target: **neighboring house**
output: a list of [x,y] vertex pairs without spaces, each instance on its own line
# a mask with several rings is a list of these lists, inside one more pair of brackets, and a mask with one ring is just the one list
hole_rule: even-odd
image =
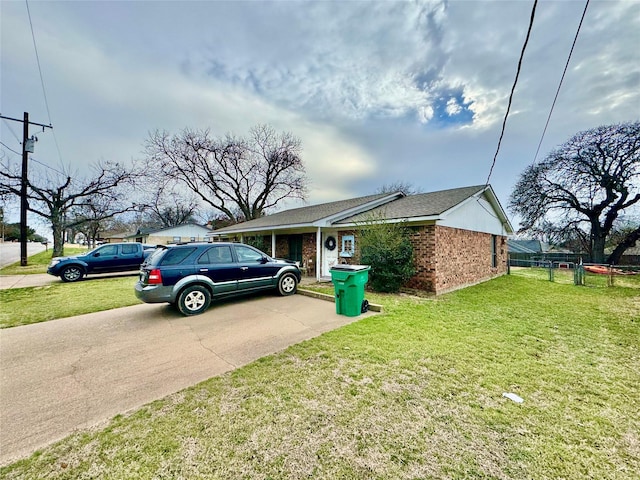
[[416,274],[405,286],[439,294],[507,273],[507,235],[513,233],[513,229],[491,186],[482,185],[407,196],[400,192],[374,195],[288,210],[239,224],[215,230],[208,235],[215,239],[245,241],[259,236],[271,255],[297,261],[307,274],[318,279],[330,279],[330,268],[337,263],[354,263],[358,261],[358,243],[357,232],[370,218],[382,218],[391,223],[404,222],[410,228],[415,260]]
[[507,239],[508,248],[508,252],[516,254],[537,254],[546,253],[550,251],[550,247],[548,243],[537,240],[529,240]]
[[132,241],[150,244],[167,244],[194,241],[208,241],[207,235],[212,231],[208,227],[192,223],[159,229],[140,229],[135,233],[124,237],[124,241]]
[[620,259],[619,265],[640,265],[640,245],[637,244],[640,242],[636,242],[636,245],[627,249],[623,254]]

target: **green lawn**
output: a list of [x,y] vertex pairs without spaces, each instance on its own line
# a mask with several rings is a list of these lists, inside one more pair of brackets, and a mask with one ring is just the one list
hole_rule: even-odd
[[132,305],[142,303],[135,297],[134,288],[137,277],[130,275],[122,277],[102,278],[92,278],[73,283],[55,283],[45,286],[20,288],[0,290],[0,328],[6,328],[29,324]]
[[[52,250],[48,250],[28,257],[27,266],[21,267],[19,261],[0,269],[0,275],[42,274],[46,273],[47,268],[52,258]],[[88,251],[86,247],[65,247],[64,252],[65,256],[70,256],[82,253],[86,253]]]
[[[498,478],[521,479],[636,479],[640,468],[640,313],[640,290],[623,288],[586,288],[507,276],[433,299],[386,295],[367,295],[370,300],[384,305],[385,314],[369,317],[153,403],[127,415],[119,415],[103,428],[80,432],[17,463],[0,469],[0,479],[75,479],[80,478],[139,479],[294,479],[311,478],[334,479]],[[525,400],[518,405],[501,394],[514,392]]]

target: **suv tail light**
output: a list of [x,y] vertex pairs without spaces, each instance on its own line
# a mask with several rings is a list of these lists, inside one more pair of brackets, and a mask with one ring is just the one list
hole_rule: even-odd
[[162,278],[161,271],[158,269],[152,269],[149,273],[148,280],[147,278],[147,283],[151,285],[158,284],[162,284]]

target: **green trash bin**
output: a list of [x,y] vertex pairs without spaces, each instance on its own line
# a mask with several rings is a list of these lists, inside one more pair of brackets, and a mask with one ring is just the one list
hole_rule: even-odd
[[364,290],[365,286],[368,281],[368,273],[371,266],[363,265],[335,265],[330,270],[335,292],[336,313],[338,314],[352,317],[360,315],[368,310],[368,303],[364,298]]

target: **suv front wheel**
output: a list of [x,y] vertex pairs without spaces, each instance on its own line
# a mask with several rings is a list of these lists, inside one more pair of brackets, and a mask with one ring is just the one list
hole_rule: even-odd
[[78,281],[82,279],[84,275],[84,271],[81,266],[74,265],[70,265],[72,266],[65,267],[60,276],[63,282],[73,282]]
[[282,275],[278,282],[278,290],[281,296],[285,296],[295,294],[297,290],[297,286],[298,282],[297,278],[294,274],[290,273],[286,273]]
[[180,294],[177,302],[177,306],[180,312],[185,316],[196,315],[202,313],[209,307],[211,300],[211,295],[209,291],[206,287],[199,285],[194,285],[184,289]]

